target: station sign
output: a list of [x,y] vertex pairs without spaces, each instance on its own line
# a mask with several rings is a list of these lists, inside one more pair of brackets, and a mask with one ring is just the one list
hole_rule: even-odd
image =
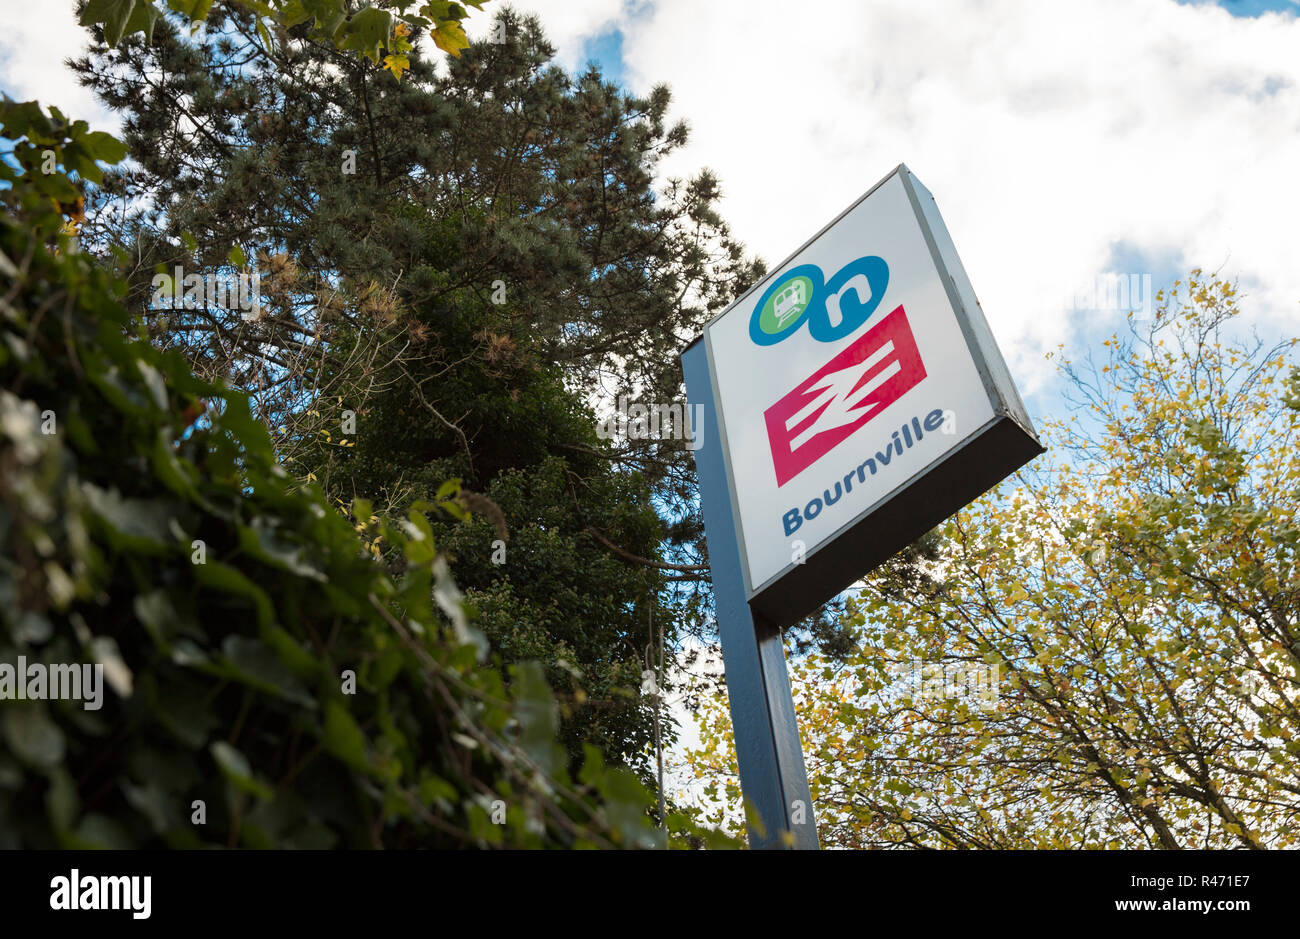
[[782,627],[805,615],[1043,451],[932,196],[902,164],[706,326],[703,334],[748,602]]

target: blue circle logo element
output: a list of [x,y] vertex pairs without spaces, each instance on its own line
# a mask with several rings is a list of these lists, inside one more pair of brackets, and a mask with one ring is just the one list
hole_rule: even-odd
[[796,332],[806,320],[809,324],[810,337],[819,342],[831,342],[852,334],[864,324],[880,305],[888,285],[889,271],[886,262],[878,256],[864,256],[849,262],[825,282],[821,269],[815,265],[799,265],[771,284],[761,296],[751,316],[749,330],[752,341],[759,345],[774,345]]

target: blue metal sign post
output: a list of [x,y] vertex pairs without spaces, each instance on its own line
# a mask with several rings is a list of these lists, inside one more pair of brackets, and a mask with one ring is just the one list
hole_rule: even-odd
[[750,845],[757,849],[818,849],[818,838],[782,642],[782,628],[753,611],[747,601],[744,575],[705,343],[697,340],[681,354],[689,405],[702,405],[702,422],[695,430],[703,439],[695,453],[703,515],[742,793],[757,818],[758,826],[749,826]]

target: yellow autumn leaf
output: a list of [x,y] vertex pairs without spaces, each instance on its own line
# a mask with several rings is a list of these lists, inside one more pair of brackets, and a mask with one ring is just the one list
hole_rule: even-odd
[[392,72],[395,78],[400,81],[402,72],[410,68],[410,63],[408,57],[404,54],[389,54],[384,57],[383,62],[384,68]]
[[435,45],[441,50],[455,57],[459,57],[460,50],[469,47],[469,42],[459,21],[448,21],[439,24],[431,33]]

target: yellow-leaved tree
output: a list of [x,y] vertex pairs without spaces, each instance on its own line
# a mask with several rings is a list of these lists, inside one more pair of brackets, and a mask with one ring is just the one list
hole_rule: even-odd
[[[1044,424],[1048,454],[940,527],[920,577],[896,563],[881,568],[856,589],[848,613],[857,649],[843,662],[812,655],[792,661],[792,679],[822,843],[827,846],[1005,848],[1282,848],[1300,844],[1300,439],[1300,372],[1291,353],[1297,339],[1267,345],[1240,327],[1234,286],[1197,272],[1158,297],[1155,317],[1107,340],[1099,359],[1061,365],[1075,406],[1067,419]],[[701,710],[701,747],[687,756],[715,819],[735,825],[738,794],[725,700],[712,699]]]

